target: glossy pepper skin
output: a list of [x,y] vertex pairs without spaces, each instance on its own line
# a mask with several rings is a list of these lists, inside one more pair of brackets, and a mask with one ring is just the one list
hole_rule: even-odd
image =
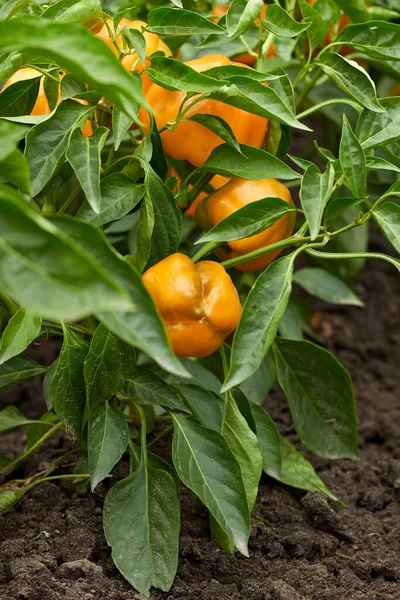
[[235,330],[239,321],[242,309],[237,291],[225,269],[217,262],[203,261],[196,264],[186,255],[176,253],[166,258],[150,268],[143,274],[143,283],[152,297],[164,321],[170,343],[174,352],[179,356],[203,357],[213,353],[219,348],[227,336]]
[[[294,205],[289,191],[286,186],[274,179],[256,180],[247,180],[235,178],[221,188],[200,202],[196,210],[195,218],[203,229],[208,230],[225,218],[249,203],[269,197],[277,197],[292,205]],[[218,257],[222,260],[237,257],[287,238],[292,234],[295,222],[295,213],[291,212],[284,215],[270,227],[258,234],[238,240],[228,242],[226,247],[222,247],[215,250]],[[265,267],[281,252],[277,250],[237,266],[240,271],[255,271]]]
[[[42,116],[50,114],[51,110],[44,90],[44,76],[42,76],[41,72],[31,67],[23,67],[14,73],[6,82],[2,90],[3,91],[13,84],[18,82],[35,78],[41,77],[39,87],[37,98],[34,106],[30,114],[34,116]],[[87,120],[82,129],[82,134],[89,138],[93,132],[92,126],[89,119]],[[86,106],[88,104],[85,100],[79,99],[74,100]],[[56,105],[57,107],[61,101],[59,90]],[[59,72],[61,79],[65,73]]]
[[[193,121],[182,121],[174,131],[165,130],[160,134],[164,150],[167,155],[178,160],[188,160],[192,165],[200,166],[204,163],[214,148],[223,143],[222,139],[205,127]],[[250,145],[256,147],[261,147],[265,137],[268,125],[268,120],[240,109],[212,99],[206,99],[196,103],[184,116],[188,118],[196,114],[211,114],[223,118],[231,127],[239,143]],[[175,120],[178,114],[179,108],[186,95],[185,92],[167,90],[153,83],[145,96],[153,111],[158,128],[161,129],[167,122]],[[202,72],[215,67],[233,64],[225,55],[209,55],[185,63],[198,72]],[[147,131],[150,125],[149,113],[143,108],[139,116]]]
[[[143,31],[147,24],[146,22],[138,20],[132,21],[123,17],[120,22],[116,31],[114,27],[112,19],[108,19],[99,30],[96,26],[92,31],[98,38],[103,40],[116,56],[118,57],[119,52],[117,48],[124,49],[124,40],[121,33],[124,27],[131,29],[136,29],[142,33],[146,42],[146,56],[148,57],[156,52],[161,51],[167,56],[173,55],[167,45],[160,39],[158,35]],[[139,60],[137,53],[134,52],[123,57],[121,63],[125,70],[129,72],[132,70],[139,71],[143,71],[143,67]],[[142,72],[142,83],[143,91],[145,92],[151,87],[152,83],[147,74]],[[146,58],[145,67],[149,66],[151,61]],[[115,44],[110,34],[110,31],[115,40]]]

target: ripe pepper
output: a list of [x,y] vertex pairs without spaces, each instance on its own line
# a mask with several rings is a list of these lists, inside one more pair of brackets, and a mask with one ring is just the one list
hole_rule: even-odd
[[[280,198],[293,206],[291,195],[286,186],[274,179],[256,180],[246,180],[238,178],[234,178],[227,184],[200,202],[196,210],[195,218],[201,227],[206,230],[214,226],[222,220],[249,203],[269,197],[275,197]],[[220,247],[215,250],[218,257],[223,260],[240,256],[282,240],[288,237],[292,234],[295,222],[295,212],[288,212],[267,229],[255,235],[238,240],[228,242],[226,247]],[[264,268],[281,252],[279,250],[267,254],[239,265],[236,268],[242,271],[253,271]]]
[[[223,143],[221,138],[202,125],[193,121],[184,120],[172,131],[165,130],[160,134],[165,153],[176,160],[187,160],[193,165],[198,166],[202,165],[215,147]],[[268,125],[268,120],[262,117],[251,114],[243,110],[212,99],[203,99],[187,111],[185,118],[198,114],[209,114],[221,117],[230,125],[239,143],[260,147],[265,137]],[[147,92],[146,97],[153,111],[158,128],[161,129],[167,123],[176,119],[181,104],[186,96],[185,92],[167,90],[154,83]],[[185,63],[198,72],[204,71],[219,66],[225,66],[233,63],[223,55],[209,55]],[[147,110],[142,109],[140,116],[146,131],[150,126],[150,119]]]
[[[150,56],[156,52],[161,51],[167,56],[173,55],[167,45],[160,39],[158,35],[143,31],[148,24],[139,20],[132,21],[123,17],[120,22],[116,32],[112,20],[108,18],[99,31],[97,27],[91,30],[98,38],[102,39],[118,58],[119,53],[118,49],[124,49],[124,40],[121,32],[125,26],[131,29],[135,29],[143,33],[146,44],[146,56]],[[143,66],[139,60],[137,53],[133,52],[124,56],[121,62],[126,71],[130,72],[132,68],[136,71],[143,71]],[[143,91],[146,92],[152,84],[151,80],[145,72],[141,74]],[[146,58],[145,63],[145,67],[149,66],[151,61]],[[115,44],[110,34],[115,38]]]
[[[233,57],[236,62],[245,64],[251,66],[255,64],[257,59],[249,53],[244,53]],[[229,4],[223,5],[215,6],[212,13],[218,17],[224,16],[227,12],[229,8]],[[260,13],[260,18],[255,19],[254,23],[258,26],[260,25],[260,20],[263,20],[265,18],[268,6],[265,4]],[[266,57],[269,58],[277,56],[277,53],[273,41],[266,54]],[[213,19],[214,23],[218,21],[218,19]],[[254,52],[258,53],[257,48]]]
[[[41,116],[50,114],[51,110],[44,90],[44,78],[38,70],[30,67],[23,67],[14,73],[6,82],[2,90],[3,91],[11,85],[18,82],[35,78],[40,77],[39,90],[35,104],[30,114],[34,116]],[[89,138],[93,132],[92,126],[90,120],[87,120],[82,129],[82,134]],[[79,104],[88,105],[87,101],[80,99],[75,99],[75,101],[81,103]],[[61,101],[60,94],[60,88],[58,91],[58,97],[56,103],[57,107]],[[63,78],[65,74],[61,72],[58,74]]]
[[150,268],[143,275],[143,283],[152,297],[164,321],[170,343],[174,352],[179,356],[204,357],[216,351],[228,335],[234,331],[239,321],[242,309],[237,291],[225,269],[217,262],[203,261],[196,264],[187,256],[176,252]]

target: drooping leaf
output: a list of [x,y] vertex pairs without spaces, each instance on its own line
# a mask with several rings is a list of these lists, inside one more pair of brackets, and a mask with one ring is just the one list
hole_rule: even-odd
[[323,269],[315,267],[305,267],[294,272],[293,281],[299,285],[309,293],[327,302],[338,304],[358,306],[363,306],[363,302],[359,299],[348,285],[341,279],[332,273]]
[[364,151],[360,143],[354,134],[348,121],[347,117],[343,114],[343,124],[342,135],[339,150],[340,163],[348,186],[354,197],[358,198],[366,196],[367,184],[367,178],[366,159]]
[[41,327],[41,317],[33,314],[20,308],[10,319],[3,333],[0,345],[0,364],[2,364],[11,358],[18,355],[25,350],[34,339],[39,335]]
[[316,454],[329,458],[357,458],[357,422],[353,389],[349,374],[330,352],[310,342],[277,338],[274,347],[277,364],[278,381],[286,396],[297,433],[304,444]]
[[395,249],[400,253],[400,206],[392,202],[385,202],[379,206],[374,212],[374,217],[379,226],[382,230]]
[[280,5],[275,4],[271,4],[268,8],[264,23],[267,28],[275,35],[287,38],[291,38],[296,37],[305,31],[310,27],[310,23],[305,22],[303,23],[299,23],[292,18]]
[[40,423],[42,421],[25,418],[23,414],[14,406],[8,406],[0,411],[0,433],[5,433],[14,429],[18,428],[22,426],[29,425],[35,423]]
[[240,36],[254,21],[259,15],[264,6],[263,0],[234,0],[230,4],[226,16],[226,25],[228,36],[231,38]]

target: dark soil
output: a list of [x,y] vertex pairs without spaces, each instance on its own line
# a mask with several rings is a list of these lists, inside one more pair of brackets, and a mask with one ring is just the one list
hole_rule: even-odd
[[[191,493],[184,489],[181,502],[183,515],[179,569],[175,584],[169,593],[152,592],[152,600],[200,599],[205,600],[400,600],[400,407],[398,397],[400,385],[400,280],[395,268],[373,260],[357,279],[356,290],[366,305],[365,309],[329,307],[315,303],[314,323],[324,345],[335,353],[349,370],[354,380],[360,426],[360,461],[311,459],[323,481],[345,502],[345,510],[339,510],[319,495],[289,489],[266,477],[262,480],[257,508],[254,512],[250,546],[250,559],[223,554],[210,539],[206,511]],[[131,589],[114,567],[102,531],[101,509],[106,487],[101,484],[94,494],[77,493],[69,482],[40,485],[8,514],[0,518],[0,600],[138,600],[142,598]],[[29,416],[39,415],[44,409],[39,384],[28,383],[2,396],[3,405],[13,401]],[[13,473],[13,478],[30,476],[72,446],[61,436],[49,442],[46,448]],[[281,394],[275,389],[265,403],[285,436],[296,442],[286,406]],[[0,439],[0,450],[16,456],[24,444],[21,432],[15,432]],[[123,464],[116,475],[125,474]],[[47,351],[44,345],[38,351],[43,355]]]

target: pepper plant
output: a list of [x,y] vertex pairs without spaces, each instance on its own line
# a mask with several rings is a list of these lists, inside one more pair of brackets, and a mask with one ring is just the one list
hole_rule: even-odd
[[[70,478],[82,490],[86,482],[105,491],[104,530],[116,566],[137,591],[147,595],[152,586],[170,590],[177,569],[180,525],[179,496],[182,483],[193,491],[209,510],[211,535],[226,552],[247,555],[251,516],[262,471],[286,485],[319,492],[339,503],[301,452],[284,438],[262,404],[275,381],[284,392],[299,440],[311,453],[331,459],[357,459],[357,423],[351,378],[345,369],[318,341],[305,300],[291,294],[293,284],[325,302],[363,308],[352,288],[352,280],[368,259],[384,260],[400,270],[400,178],[400,42],[399,7],[396,0],[379,0],[371,5],[361,0],[277,0],[267,5],[261,0],[234,0],[227,5],[205,0],[182,0],[130,3],[126,0],[68,0],[7,0],[0,7],[0,180],[0,391],[40,375],[48,411],[36,421],[25,418],[14,405],[0,411],[0,433],[26,426],[26,450],[19,458],[1,457],[0,512],[7,511],[34,487],[46,481]],[[68,453],[29,480],[16,480],[12,470],[60,430],[78,442]],[[51,337],[60,340],[59,356],[48,368],[37,363],[25,352],[32,343],[45,344]],[[368,227],[373,220],[394,248],[388,255],[368,251]],[[158,440],[172,433],[172,465],[158,455]],[[130,465],[125,478],[116,482],[112,471],[119,461]]]

